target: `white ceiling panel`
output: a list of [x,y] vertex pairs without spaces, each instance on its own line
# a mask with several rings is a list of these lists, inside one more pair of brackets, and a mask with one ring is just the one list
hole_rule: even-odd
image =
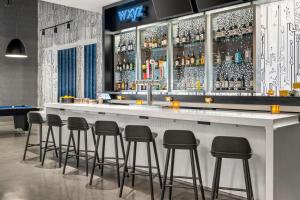
[[69,7],[73,7],[77,8],[101,13],[102,11],[102,7],[116,2],[121,0],[42,0],[44,1],[57,4],[64,5]]

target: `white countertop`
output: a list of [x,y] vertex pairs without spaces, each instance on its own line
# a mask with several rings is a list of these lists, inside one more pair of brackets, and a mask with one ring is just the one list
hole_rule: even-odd
[[172,109],[153,106],[135,105],[123,105],[101,104],[71,104],[52,103],[44,105],[46,109],[49,108],[60,109],[85,112],[96,112],[102,114],[104,113],[109,114],[128,115],[139,116],[143,116],[151,118],[155,118],[172,119],[178,120],[197,121],[214,123],[233,124],[238,125],[261,126],[273,126],[274,128],[296,123],[298,123],[298,115],[292,114],[273,114],[266,112],[244,111],[220,110],[180,109]]

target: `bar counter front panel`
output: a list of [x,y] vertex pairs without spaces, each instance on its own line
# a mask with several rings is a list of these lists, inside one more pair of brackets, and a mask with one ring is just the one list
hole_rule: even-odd
[[[153,131],[158,133],[158,148],[159,160],[163,168],[164,165],[166,152],[163,147],[162,142],[164,131],[168,129],[185,129],[193,131],[200,140],[199,156],[203,179],[205,187],[211,188],[213,174],[214,158],[211,156],[210,151],[212,141],[215,136],[235,136],[247,138],[250,142],[253,152],[253,157],[250,161],[250,165],[255,199],[260,200],[276,200],[289,199],[293,200],[298,198],[300,193],[297,187],[300,177],[298,173],[292,174],[300,163],[297,152],[298,146],[296,141],[300,140],[298,132],[300,126],[298,123],[298,115],[283,114],[273,115],[268,113],[239,111],[221,111],[203,110],[183,109],[175,110],[156,107],[128,105],[99,105],[77,104],[46,104],[46,114],[59,114],[62,118],[66,119],[71,116],[78,116],[85,117],[89,122],[93,123],[98,120],[109,120],[116,121],[122,127],[129,125],[148,125]],[[229,160],[224,160],[224,165],[222,166],[221,185],[241,188],[245,187],[242,168],[242,162]],[[183,152],[178,152],[175,170],[175,175],[191,175],[190,165],[187,159],[189,157]],[[139,152],[137,159],[140,165],[148,163],[145,157],[146,148]],[[63,139],[67,141],[67,130],[64,129],[65,134]],[[235,195],[244,196],[245,194],[238,192],[234,192]],[[112,148],[106,152],[114,153],[114,149]],[[93,141],[89,141],[89,145],[93,145]]]

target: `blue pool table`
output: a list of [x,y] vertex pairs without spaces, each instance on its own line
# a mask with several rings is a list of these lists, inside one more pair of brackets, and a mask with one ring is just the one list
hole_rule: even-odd
[[39,111],[40,109],[36,107],[28,106],[0,106],[0,116],[13,116],[14,118],[14,123],[15,129],[22,129],[23,131],[27,131],[29,127],[28,121],[27,120],[27,116],[28,112],[33,111]]

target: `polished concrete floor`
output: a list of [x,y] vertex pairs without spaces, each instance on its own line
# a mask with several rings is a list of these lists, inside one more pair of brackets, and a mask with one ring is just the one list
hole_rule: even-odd
[[[62,169],[57,168],[57,164],[50,155],[43,168],[34,149],[28,153],[27,159],[24,163],[22,159],[26,137],[13,130],[13,125],[0,125],[0,200],[118,200],[118,190],[115,180],[114,171],[109,168],[105,168],[105,175],[103,179],[95,175],[93,187],[88,185],[89,178],[85,176],[83,167],[79,169],[69,166],[67,169],[66,175],[62,175]],[[133,190],[129,186],[131,181],[126,182],[127,186],[124,188],[123,199],[132,200],[145,200],[150,199],[147,178],[140,178],[136,177],[136,186]],[[173,200],[188,200],[193,199],[193,191],[178,189],[174,189],[173,196]],[[155,199],[159,199],[160,192],[158,184],[155,184]],[[222,196],[218,199],[234,199],[236,198]],[[207,199],[209,199],[210,194],[206,191]],[[201,199],[200,194],[198,199]]]

